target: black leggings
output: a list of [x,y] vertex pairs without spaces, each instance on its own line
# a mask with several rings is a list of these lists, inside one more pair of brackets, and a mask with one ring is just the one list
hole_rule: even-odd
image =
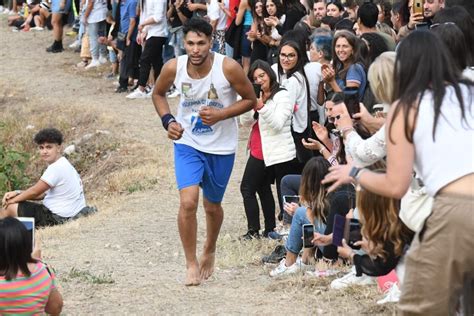
[[259,207],[256,195],[258,193],[263,212],[265,224],[265,231],[270,232],[275,228],[275,204],[271,188],[271,184],[274,178],[271,169],[265,167],[263,160],[256,159],[250,155],[245,168],[240,188],[243,199],[246,216],[247,218],[248,230],[256,231],[260,231]]
[[155,82],[160,73],[163,65],[163,59],[162,55],[163,51],[163,46],[166,42],[167,38],[165,37],[151,37],[145,41],[145,47],[141,55],[140,64],[140,73],[138,83],[138,85],[144,87],[146,86],[151,68],[153,65],[154,75]]

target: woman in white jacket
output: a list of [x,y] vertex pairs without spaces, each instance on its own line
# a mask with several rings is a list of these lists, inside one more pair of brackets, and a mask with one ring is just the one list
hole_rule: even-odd
[[280,87],[275,74],[268,63],[259,59],[252,64],[249,72],[249,79],[262,88],[257,100],[257,105],[255,109],[240,116],[241,125],[252,127],[248,145],[250,153],[243,176],[241,184],[241,191],[248,223],[248,232],[243,238],[247,239],[258,238],[260,228],[258,203],[256,197],[258,192],[262,206],[265,222],[264,238],[275,228],[275,204],[271,188],[271,183],[276,180],[277,191],[280,196],[280,180],[286,175],[297,169],[296,150],[291,131],[291,121],[293,106],[290,100],[288,91]]

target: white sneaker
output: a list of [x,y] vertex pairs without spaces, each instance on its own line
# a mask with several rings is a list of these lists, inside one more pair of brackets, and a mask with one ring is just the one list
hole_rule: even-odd
[[75,41],[67,47],[70,47],[68,48],[74,49],[80,47],[81,44],[79,40],[77,40]]
[[271,271],[270,272],[270,276],[273,277],[284,275],[294,274],[300,271],[299,265],[296,262],[292,265],[288,267],[286,265],[286,258],[282,259],[277,267]]
[[296,263],[299,267],[299,268],[302,272],[309,271],[314,271],[315,267],[315,266],[310,264],[306,264],[303,262],[301,257],[298,257],[296,261]]
[[108,61],[106,57],[104,56],[100,56],[98,61],[99,61],[100,64],[106,64]]
[[381,305],[382,304],[389,303],[398,302],[400,298],[401,292],[397,284],[398,283],[394,283],[386,293],[386,296],[382,299],[377,301],[377,304]]
[[354,269],[343,277],[333,280],[330,285],[331,289],[342,289],[347,287],[351,285],[368,285],[375,284],[375,278],[368,276],[363,274],[362,276],[358,277],[356,276],[355,267],[354,268]]
[[133,92],[127,95],[126,98],[131,99],[140,99],[147,98],[148,96],[146,91],[142,91],[138,88],[136,88]]
[[98,60],[94,60],[94,59],[84,68],[87,70],[101,66],[100,65],[100,64]]
[[180,96],[180,94],[178,90],[176,89],[175,89],[166,96],[169,98],[175,98]]
[[42,27],[36,26],[32,28],[31,29],[31,30],[36,31],[44,31],[44,28]]

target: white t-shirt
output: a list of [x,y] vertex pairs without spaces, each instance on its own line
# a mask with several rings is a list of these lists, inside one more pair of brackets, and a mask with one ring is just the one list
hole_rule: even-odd
[[87,0],[86,5],[86,7],[89,2],[89,1],[93,1],[93,6],[92,10],[89,15],[87,21],[89,23],[97,23],[105,20],[106,19],[107,11],[107,4],[106,0]]
[[[207,7],[208,17],[209,17],[211,21],[213,21],[217,20],[216,29],[218,31],[227,29],[226,28],[227,20],[227,16],[224,11],[220,8],[218,0],[211,0]],[[229,6],[229,2],[228,0],[224,0],[224,5],[227,9]]]
[[147,34],[146,39],[149,39],[151,37],[168,37],[168,27],[166,15],[167,1],[165,0],[145,0],[144,7],[140,17],[140,21],[146,21],[149,17],[153,17],[153,18],[156,23],[148,25],[145,27]]
[[42,203],[53,213],[66,218],[75,216],[80,210],[86,206],[82,183],[79,175],[76,170],[65,157],[62,157],[48,167],[40,179],[50,186]]

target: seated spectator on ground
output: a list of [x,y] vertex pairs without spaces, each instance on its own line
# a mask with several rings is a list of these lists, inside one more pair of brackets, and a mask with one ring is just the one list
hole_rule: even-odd
[[332,231],[334,218],[336,214],[345,216],[352,206],[351,202],[354,192],[352,185],[342,187],[337,191],[332,194],[328,194],[325,186],[321,185],[321,181],[327,173],[330,166],[329,162],[321,157],[313,157],[305,165],[301,178],[300,193],[300,202],[302,206],[300,207],[295,203],[285,204],[285,210],[289,213],[294,216],[292,221],[291,226],[286,244],[286,258],[281,261],[278,267],[277,267],[269,273],[273,277],[288,274],[292,274],[309,267],[313,257],[315,248],[305,248],[302,258],[297,257],[303,247],[303,243],[302,238],[303,234],[302,229],[303,224],[314,224],[314,236],[313,243],[321,248],[320,250],[325,258],[334,260],[337,259],[337,251],[335,246],[331,245],[332,241]]
[[[75,169],[66,158],[62,156],[62,148],[63,136],[60,131],[54,128],[47,128],[39,131],[33,139],[38,146],[40,156],[48,165],[47,169],[36,184],[24,191],[18,190],[5,193],[2,202],[2,206],[3,210],[0,210],[0,219],[7,216],[34,217],[35,221],[37,227],[51,226],[63,223],[70,219],[86,215],[97,210],[86,206],[81,179],[79,175]],[[42,200],[43,204],[29,202],[29,200]]]
[[42,262],[38,258],[39,250],[36,248],[33,255],[31,252],[32,246],[32,240],[23,224],[15,218],[9,217],[0,220],[0,314],[4,315],[21,314],[35,315],[47,313],[51,315],[60,315],[63,304],[63,299],[56,286],[55,276],[49,268]]
[[[399,200],[391,198],[383,197],[365,190],[357,191],[356,205],[360,219],[362,240],[354,243],[355,248],[359,246],[366,252],[362,254],[354,252],[352,248],[348,245],[348,241],[343,240],[343,246],[338,247],[338,252],[340,257],[350,260],[355,266],[355,276],[359,277],[363,274],[370,276],[382,276],[387,274],[396,267],[407,246],[410,244],[414,233],[403,223],[399,217]],[[330,287],[337,288],[341,288],[341,282],[351,284],[348,280],[348,276],[343,278],[334,280]],[[378,165],[383,165],[383,163],[378,163]]]

